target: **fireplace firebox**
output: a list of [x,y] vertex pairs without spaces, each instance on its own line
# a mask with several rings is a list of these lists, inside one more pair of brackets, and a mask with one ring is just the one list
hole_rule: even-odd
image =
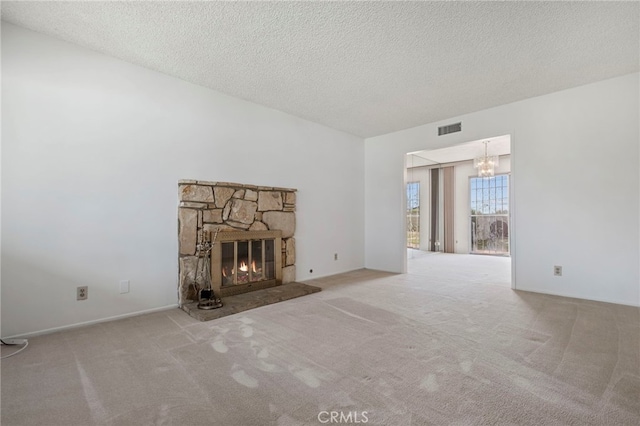
[[211,253],[211,264],[212,286],[215,293],[223,297],[239,294],[254,290],[272,287],[282,284],[282,232],[278,230],[271,231],[251,231],[223,232],[219,233]]

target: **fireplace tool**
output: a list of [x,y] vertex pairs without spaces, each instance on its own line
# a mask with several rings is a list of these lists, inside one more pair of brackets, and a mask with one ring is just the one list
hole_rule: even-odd
[[199,301],[197,307],[200,309],[207,310],[219,308],[223,306],[221,299],[216,297],[212,288],[211,273],[210,267],[211,259],[211,254],[212,248],[215,243],[219,229],[217,228],[213,238],[210,242],[205,236],[205,231],[203,230],[200,235],[200,240],[197,246],[197,260],[195,281],[196,291],[198,288],[198,277],[201,277],[202,287],[198,292]]

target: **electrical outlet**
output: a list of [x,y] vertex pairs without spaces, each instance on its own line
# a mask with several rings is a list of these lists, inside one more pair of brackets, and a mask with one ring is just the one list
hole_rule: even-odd
[[130,281],[128,280],[121,280],[119,284],[120,284],[120,294],[124,294],[129,292],[130,290]]
[[562,276],[562,266],[554,266],[554,276]]
[[337,262],[338,258],[338,254],[336,253],[334,253],[334,260],[336,260]]
[[88,286],[79,286],[81,287],[77,287],[77,300],[86,300],[88,297]]

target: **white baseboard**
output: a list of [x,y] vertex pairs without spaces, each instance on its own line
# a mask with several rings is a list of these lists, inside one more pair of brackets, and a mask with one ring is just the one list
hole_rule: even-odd
[[591,301],[607,303],[636,307],[640,307],[640,303],[636,302],[622,301],[609,299],[599,298],[586,298],[568,294],[564,294],[560,292],[555,292],[543,291],[525,288],[514,288],[515,291],[519,291],[530,292],[540,294],[544,294],[553,296],[557,296],[574,299],[581,301]]
[[311,277],[305,278],[306,279],[295,280],[296,282],[305,283],[318,279],[330,277],[338,275],[344,274],[361,270],[368,269],[368,268],[363,267],[360,267],[356,268],[343,271],[330,273]]
[[88,321],[57,327],[11,336],[3,337],[3,339],[20,338],[27,338],[77,328],[90,325],[122,319],[156,312],[178,308],[178,303],[166,306],[144,310],[100,319]]

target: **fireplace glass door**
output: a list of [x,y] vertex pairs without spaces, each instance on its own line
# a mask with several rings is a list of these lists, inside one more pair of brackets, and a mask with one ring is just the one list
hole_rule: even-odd
[[240,285],[275,279],[275,262],[274,239],[262,239],[260,240],[254,240],[223,242],[221,245],[221,282],[223,287],[229,286]]

